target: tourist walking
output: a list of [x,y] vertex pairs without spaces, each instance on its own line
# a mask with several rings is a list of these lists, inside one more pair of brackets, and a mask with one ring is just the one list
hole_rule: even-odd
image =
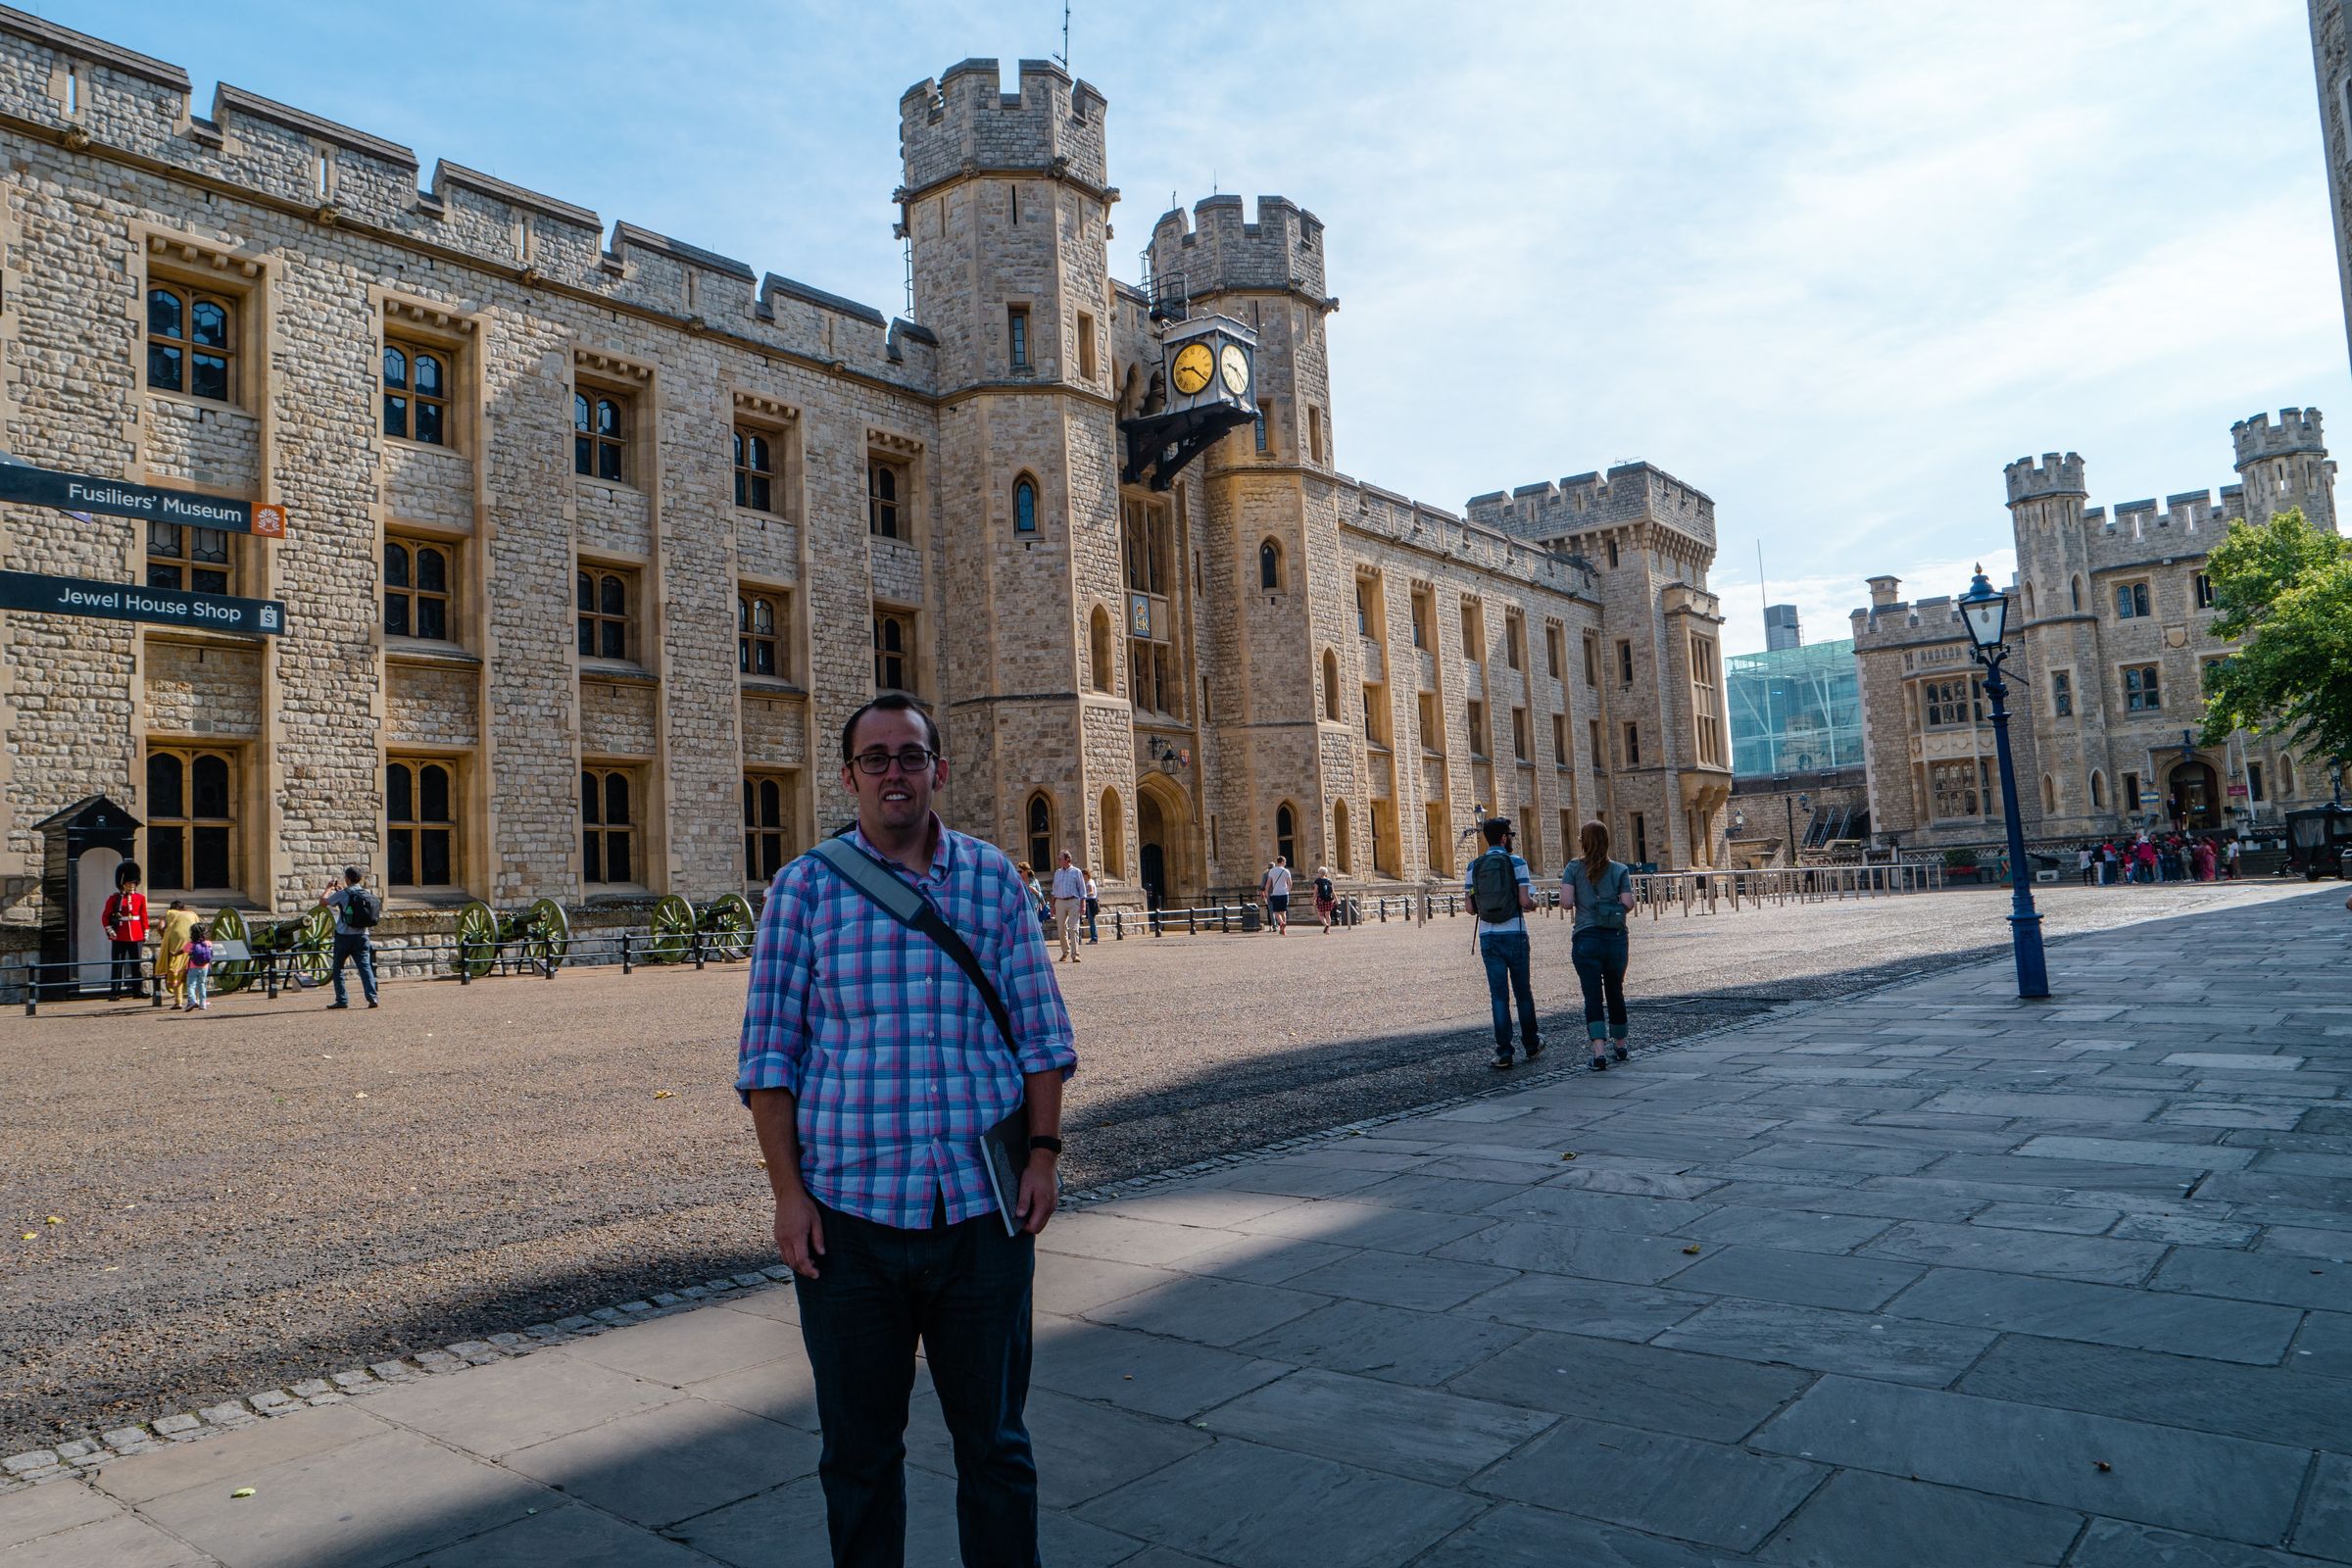
[[1292,873],[1287,866],[1285,856],[1277,855],[1262,877],[1259,891],[1266,905],[1270,923],[1277,935],[1287,934],[1287,912],[1293,882]]
[[2095,860],[2092,849],[2086,845],[2080,848],[2078,852],[2080,876],[2082,884],[2087,886],[2093,882]]
[[173,900],[158,927],[157,977],[172,1002],[172,1010],[179,1010],[185,1004],[184,984],[188,963],[186,948],[199,919],[182,901]]
[[[1580,833],[1581,857],[1571,862],[1563,879],[1564,890],[1573,898],[1575,912],[1571,956],[1582,989],[1592,1071],[1605,1070],[1610,1056],[1620,1063],[1628,1060],[1628,1018],[1623,984],[1629,957],[1627,912],[1635,903],[1630,868],[1609,858],[1610,837],[1606,825],[1595,819],[1585,823]],[[1608,1055],[1603,1054],[1603,1040],[1608,1042]]]
[[2103,885],[2114,885],[2118,879],[2117,873],[2119,858],[2116,846],[2111,840],[2102,843],[2099,851],[2101,862],[2101,880]]
[[949,773],[930,715],[915,699],[887,693],[856,711],[843,731],[840,782],[858,802],[854,828],[784,866],[762,910],[752,965],[736,1085],[750,1107],[775,1202],[774,1239],[794,1280],[822,1438],[818,1473],[836,1568],[898,1568],[906,1559],[905,1432],[919,1348],[953,1445],[957,1473],[956,1517],[964,1564],[1034,1568],[1038,1561],[1037,1471],[1023,1413],[1031,1367],[1034,1240],[1055,1212],[1062,1081],[1076,1064],[1071,1027],[1023,881],[997,848],[943,826],[932,806]]
[[1327,866],[1319,866],[1313,884],[1313,896],[1315,908],[1322,931],[1327,935],[1332,926],[1336,906],[1336,891]]
[[2232,836],[2226,845],[2226,875],[2228,880],[2236,880],[2238,876],[2238,866],[2240,852],[2240,841]]
[[344,867],[342,885],[323,891],[320,902],[336,912],[333,934],[332,980],[334,999],[328,1009],[349,1007],[345,971],[347,961],[357,968],[368,1008],[379,1006],[377,979],[372,956],[370,931],[380,921],[381,902],[363,886],[365,873],[357,865]]
[[210,924],[197,924],[192,929],[185,953],[184,991],[186,1010],[209,1010],[209,978],[215,956]]
[[1054,912],[1057,923],[1061,952],[1056,961],[1079,962],[1080,924],[1087,897],[1087,876],[1075,863],[1070,854],[1066,851],[1060,853],[1053,883]]
[[1481,825],[1488,848],[1466,867],[1465,888],[1477,918],[1476,945],[1488,981],[1494,1041],[1494,1069],[1508,1070],[1513,1064],[1511,1003],[1516,1000],[1521,1032],[1520,1045],[1524,1057],[1532,1063],[1544,1051],[1532,990],[1530,939],[1524,913],[1533,908],[1532,876],[1526,861],[1515,854],[1515,832],[1509,819],[1494,816]]
[[146,998],[142,967],[148,921],[147,906],[142,890],[142,870],[136,861],[125,859],[118,865],[115,878],[116,892],[104,902],[99,919],[112,947],[108,1000],[118,1000],[126,993],[133,998]]
[[1089,868],[1085,878],[1085,910],[1087,933],[1087,942],[1091,945],[1099,945],[1099,926],[1100,901],[1099,886],[1095,872]]

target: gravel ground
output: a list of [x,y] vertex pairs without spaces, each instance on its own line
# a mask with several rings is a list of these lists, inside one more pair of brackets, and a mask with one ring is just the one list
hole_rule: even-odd
[[[0,1022],[10,1094],[0,1112],[0,1212],[10,1265],[0,1277],[0,1454],[772,1262],[761,1171],[731,1081],[743,968],[388,985],[381,1011],[324,1012],[320,996],[222,999],[205,1018],[82,1003]],[[1068,1184],[1090,1186],[1488,1087],[1485,995],[1465,920],[1340,932],[1104,943],[1059,972],[1080,1029],[1082,1067],[1070,1090]],[[1791,1001],[1822,998],[2005,950],[2007,892],[1989,889],[1644,921],[1635,933],[1631,979],[1637,1045],[1663,1043]],[[2045,890],[2052,937],[2299,891],[2301,883]],[[1559,1046],[1544,1070],[1574,1068],[1582,1019],[1564,926],[1538,922],[1535,992]]]

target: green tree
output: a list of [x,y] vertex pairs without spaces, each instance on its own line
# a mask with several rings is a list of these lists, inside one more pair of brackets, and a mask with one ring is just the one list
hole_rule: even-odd
[[2352,541],[2310,523],[2299,509],[2288,509],[2262,525],[2235,523],[2210,555],[2206,568],[2218,612],[2213,632],[2239,644],[2228,659],[2207,668],[2204,745],[2220,745],[2233,729],[2282,737],[2309,755],[2341,764],[2352,760]]

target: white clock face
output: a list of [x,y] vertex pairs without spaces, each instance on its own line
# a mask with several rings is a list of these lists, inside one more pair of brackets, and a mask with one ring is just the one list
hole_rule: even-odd
[[1226,389],[1236,397],[1246,395],[1251,378],[1249,358],[1239,345],[1228,344],[1223,349],[1220,358],[1220,371]]

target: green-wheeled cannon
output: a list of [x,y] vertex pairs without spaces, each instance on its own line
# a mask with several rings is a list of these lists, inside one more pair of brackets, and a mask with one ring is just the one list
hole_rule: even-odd
[[464,906],[458,913],[451,968],[465,980],[483,978],[502,965],[523,966],[550,977],[563,964],[570,946],[569,921],[560,904],[543,897],[522,907],[501,913],[479,900]]
[[694,958],[698,946],[705,956],[728,960],[747,958],[752,951],[757,922],[749,901],[741,893],[729,893],[697,906],[678,895],[663,896],[654,907],[646,956],[649,962],[671,964]]

